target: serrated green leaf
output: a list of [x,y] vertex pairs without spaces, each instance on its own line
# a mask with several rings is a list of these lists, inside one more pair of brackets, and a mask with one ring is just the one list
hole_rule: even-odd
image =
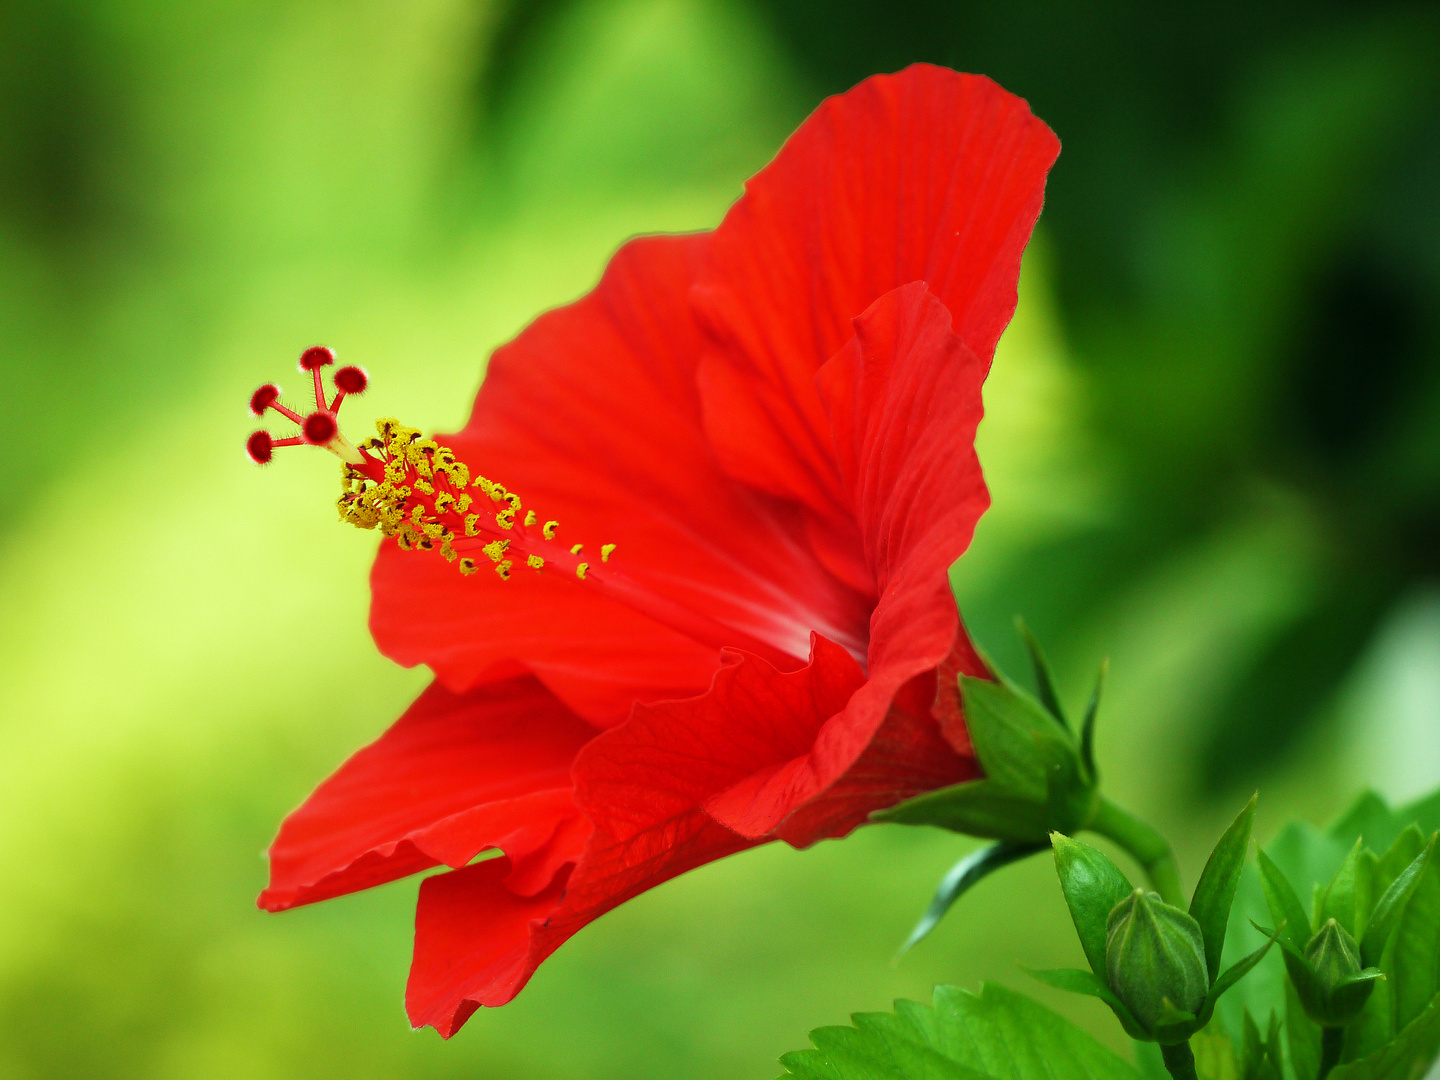
[[1032,843],[998,843],[975,851],[959,861],[943,878],[928,908],[899,950],[899,954],[903,954],[929,934],[955,902],[970,888],[994,871],[1044,849],[1043,845]]
[[856,1015],[853,1028],[822,1028],[810,1035],[816,1049],[786,1054],[781,1060],[789,1076],[801,1080],[977,1080],[987,1077],[997,1080],[1140,1080],[1134,1067],[1072,1023],[1028,997],[988,983],[976,995],[950,987],[937,987],[933,1006],[898,1001],[894,1013]]
[[1068,724],[1056,692],[1048,662],[1038,641],[1033,635],[1023,619],[1017,618],[1016,623],[1030,657],[1035,678],[1038,698],[1040,702],[1060,725],[1068,728]]
[[1103,979],[1092,972],[1081,969],[1061,969],[1037,970],[1025,968],[1028,974],[1053,988],[1098,998],[1110,1007],[1126,1032],[1133,1039],[1148,1041],[1149,1035],[1130,1010],[1110,988]]
[[1338,1066],[1331,1072],[1329,1080],[1418,1080],[1426,1074],[1440,1051],[1440,995],[1436,995],[1426,1006],[1394,1039],[1361,1058]]
[[1106,977],[1106,922],[1111,911],[1132,889],[1131,883],[1109,858],[1094,848],[1057,833],[1052,836],[1056,865],[1063,893],[1083,949],[1094,973],[1103,981]]
[[1267,903],[1278,927],[1283,930],[1282,942],[1288,943],[1294,951],[1301,955],[1313,932],[1303,906],[1289,882],[1277,866],[1263,850],[1257,848],[1257,860]]
[[927,793],[871,815],[873,821],[912,825],[931,825],[973,836],[1019,843],[1026,842],[1043,843],[1048,834],[1045,798],[1037,801],[1018,795],[990,778],[966,782]]
[[1214,847],[1198,882],[1188,910],[1200,926],[1204,940],[1207,970],[1213,984],[1219,968],[1231,909],[1248,848],[1258,795],[1253,796]]
[[1073,738],[1028,694],[1009,683],[962,675],[959,680],[968,733],[986,777],[1011,794],[1042,805],[1047,797],[1050,768],[1063,757],[1078,758],[1078,749]]
[[[1432,838],[1389,885],[1376,904],[1361,943],[1361,960],[1368,965],[1377,963],[1381,953],[1407,913],[1413,897],[1434,865],[1434,855],[1436,840]],[[1410,843],[1406,841],[1410,830],[1405,830],[1382,862],[1382,868],[1391,858],[1391,853],[1409,851]],[[1423,935],[1427,904],[1432,907],[1436,901],[1432,898],[1417,909],[1416,920]]]

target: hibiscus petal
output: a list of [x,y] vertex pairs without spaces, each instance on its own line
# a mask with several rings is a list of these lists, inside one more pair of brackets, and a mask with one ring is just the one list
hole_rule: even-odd
[[422,884],[417,907],[415,950],[406,994],[407,1011],[414,1026],[431,1025],[447,1038],[479,1007],[505,1005],[524,987],[540,963],[583,926],[632,897],[682,873],[756,844],[716,824],[696,808],[621,840],[597,831],[574,873],[535,897],[519,898],[504,885],[511,872],[502,858],[427,878]]
[[[560,520],[560,536],[595,547],[615,542],[615,566],[658,593],[771,645],[800,666],[811,628],[818,628],[863,656],[869,602],[824,571],[794,525],[794,512],[737,484],[721,470],[702,431],[695,371],[700,342],[686,299],[708,236],[641,238],[622,247],[592,294],[543,317],[494,355],[469,425],[445,440],[471,468],[507,485],[542,517]],[[516,659],[581,715],[601,727],[621,721],[634,700],[690,696],[706,689],[719,657],[716,652],[573,580],[517,569],[508,583],[485,571],[466,578],[434,556],[403,552],[386,543],[373,571],[372,631],[383,652],[403,664],[427,663],[450,689],[464,691]]]
[[441,863],[460,867],[486,848],[499,847],[513,859],[514,891],[534,893],[545,889],[561,866],[578,858],[590,829],[574,802],[570,774],[575,755],[595,733],[531,676],[486,685],[461,696],[434,682],[380,739],[356,753],[285,820],[270,851],[271,881],[257,903],[272,912],[380,884]]
[[813,373],[851,337],[850,321],[886,292],[911,281],[925,281],[952,313],[956,332],[986,366],[1016,305],[1020,257],[1042,205],[1044,178],[1060,147],[1054,135],[1020,100],[985,78],[917,64],[895,75],[873,78],[822,104],[787,142],[773,162],[753,178],[713,236],[705,272],[693,293],[698,315],[713,340],[700,367],[707,432],[728,472],[767,492],[797,500],[827,521],[843,516],[844,501],[831,459],[827,418],[813,387]]

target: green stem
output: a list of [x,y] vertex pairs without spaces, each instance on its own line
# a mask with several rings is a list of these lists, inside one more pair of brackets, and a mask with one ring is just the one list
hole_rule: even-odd
[[1158,831],[1101,795],[1092,819],[1087,828],[1114,841],[1140,864],[1155,889],[1166,903],[1184,909],[1187,905],[1181,885],[1175,858],[1169,844]]
[[1339,1061],[1344,1046],[1344,1028],[1340,1027],[1322,1027],[1321,1056],[1317,1080],[1325,1080],[1332,1069]]
[[1188,1040],[1170,1045],[1161,1045],[1162,1058],[1166,1068],[1175,1080],[1197,1080],[1195,1060]]

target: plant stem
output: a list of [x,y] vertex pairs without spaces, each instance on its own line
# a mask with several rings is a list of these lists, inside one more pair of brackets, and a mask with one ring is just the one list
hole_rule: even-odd
[[1187,1040],[1171,1045],[1160,1045],[1164,1066],[1175,1080],[1197,1080],[1197,1075],[1194,1055]]
[[1321,1056],[1317,1080],[1325,1080],[1332,1069],[1339,1061],[1344,1046],[1344,1028],[1340,1027],[1322,1027]]
[[1092,819],[1087,828],[1112,840],[1132,856],[1141,865],[1154,888],[1166,903],[1184,909],[1187,905],[1182,888],[1174,855],[1169,844],[1159,832],[1101,795]]

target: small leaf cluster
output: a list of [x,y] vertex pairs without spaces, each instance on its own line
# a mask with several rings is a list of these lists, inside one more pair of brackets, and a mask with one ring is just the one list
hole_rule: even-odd
[[[1266,901],[1273,918],[1283,925],[1278,938],[1283,953],[1292,1007],[1320,1029],[1337,1033],[1333,1045],[1341,1060],[1353,1060],[1383,1048],[1418,1023],[1428,1025],[1440,1040],[1440,861],[1434,857],[1440,833],[1428,837],[1412,822],[1380,854],[1370,849],[1363,837],[1357,838],[1332,879],[1315,885],[1309,911],[1277,864],[1262,851],[1257,858]],[[1319,1058],[1313,1026],[1308,1031],[1294,1019],[1289,1026],[1292,1052],[1298,1059]],[[1422,1029],[1407,1036],[1412,1041],[1425,1033]]]
[[1209,1022],[1219,998],[1257,965],[1269,948],[1271,941],[1221,973],[1220,963],[1230,913],[1249,842],[1255,806],[1253,797],[1215,846],[1186,911],[1166,903],[1157,895],[1134,887],[1114,863],[1100,851],[1058,833],[1053,839],[1056,864],[1064,896],[1091,970],[1072,969],[1032,973],[1051,986],[1098,997],[1109,1005],[1131,1038],[1171,1046],[1184,1043]]

